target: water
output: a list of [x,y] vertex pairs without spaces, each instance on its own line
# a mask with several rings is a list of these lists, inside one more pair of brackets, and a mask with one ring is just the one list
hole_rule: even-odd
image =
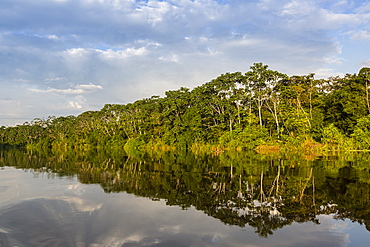
[[172,153],[158,154],[132,154],[95,152],[59,154],[33,153],[16,150],[0,151],[0,246],[207,246],[370,246],[370,163],[366,155],[327,156],[318,158],[308,157],[274,157],[242,153],[214,156]]

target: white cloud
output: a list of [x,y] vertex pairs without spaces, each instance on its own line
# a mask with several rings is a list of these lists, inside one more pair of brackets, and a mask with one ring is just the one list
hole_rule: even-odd
[[100,85],[86,84],[82,85],[76,85],[75,88],[77,89],[81,89],[85,91],[95,90],[99,89],[103,89],[104,88]]
[[351,39],[356,40],[370,41],[370,33],[368,31],[364,30],[359,30],[361,31],[349,32],[350,36],[351,34]]
[[71,48],[73,49],[68,49],[65,53],[70,56],[78,57],[82,57],[88,54],[90,54],[95,50],[91,49],[77,48]]
[[100,53],[104,58],[109,59],[122,59],[133,56],[141,56],[145,55],[147,51],[145,47],[142,47],[137,49],[133,48],[128,48],[125,50],[120,50],[116,51],[109,49],[107,51],[97,50],[96,51]]
[[346,74],[344,73],[339,73],[333,69],[325,68],[321,68],[323,69],[319,69],[315,71],[314,71],[316,80],[317,79],[326,79],[330,77],[338,76],[342,77]]
[[312,13],[312,12],[316,11],[316,9],[313,5],[312,2],[302,1],[292,1],[287,3],[283,6],[283,10],[281,11],[281,15],[286,16],[284,15],[291,16],[297,16],[301,17]]
[[47,93],[66,94],[83,94],[90,93],[96,90],[101,90],[104,88],[103,87],[99,85],[87,84],[83,84],[81,85],[77,85],[73,88],[63,89],[49,88],[44,90],[31,88],[29,90],[33,92],[40,93]]
[[325,10],[321,10],[321,13],[323,17],[322,19],[326,25],[322,25],[327,28],[335,28],[341,25],[350,24],[348,25],[360,24],[362,21],[360,16],[353,14],[334,13],[330,11]]
[[68,105],[69,108],[76,109],[81,109],[82,107],[79,103],[75,102],[69,102]]
[[142,47],[137,49],[135,48],[128,48],[124,50],[115,50],[117,51],[110,49],[105,50],[97,49],[75,48],[69,49],[65,52],[66,56],[70,57],[73,59],[77,59],[86,60],[90,58],[90,56],[97,55],[103,58],[108,60],[115,59],[124,59],[133,56],[141,56],[146,55],[147,51],[145,47]]
[[51,93],[68,94],[80,94],[84,93],[84,90],[80,89],[61,89],[49,88],[45,90],[38,89],[34,89],[32,88],[28,90],[38,93]]
[[47,78],[43,80],[49,82],[61,81],[65,81],[68,79],[64,77],[55,77],[53,78]]
[[171,53],[173,54],[170,54],[166,56],[161,56],[157,59],[164,61],[174,62],[178,62],[179,60],[179,56],[175,54]]
[[155,25],[160,22],[164,21],[164,17],[172,8],[176,8],[176,7],[167,2],[149,1],[148,1],[147,5],[139,7],[138,11],[140,11],[144,12],[147,16],[147,20],[149,24]]
[[[234,0],[226,1],[206,0],[202,1],[180,0],[167,1],[101,0],[58,1],[54,0],[26,1],[17,6],[13,0],[2,0],[0,4],[2,26],[0,32],[0,82],[7,85],[7,91],[0,92],[0,98],[10,96],[20,102],[19,107],[10,109],[18,114],[41,116],[64,114],[64,110],[52,114],[51,109],[60,109],[72,102],[77,102],[81,110],[98,109],[108,102],[125,103],[155,94],[163,95],[164,91],[199,85],[229,71],[246,71],[253,62],[264,62],[274,69],[289,74],[301,74],[329,70],[347,73],[357,72],[359,64],[367,58],[352,58],[357,48],[353,42],[363,41],[362,49],[370,46],[364,42],[369,41],[370,4],[366,2],[343,1],[273,0],[246,1]],[[41,92],[51,103],[39,104]],[[85,101],[81,102],[74,100],[78,95],[84,95]],[[30,88],[19,95],[19,87]],[[0,104],[0,108],[10,108]]]
[[[338,28],[342,28],[346,26],[353,27],[365,23],[369,17],[367,14],[359,13],[358,11],[348,12],[347,10],[353,4],[342,1],[335,4],[330,8],[324,8],[318,4],[320,2],[314,1],[289,1],[282,8],[277,10],[278,16],[283,17],[282,21],[288,24],[287,28],[293,28],[297,29],[300,28],[304,31],[309,30],[332,30]],[[347,6],[347,8],[338,8],[341,6]]]
[[366,1],[364,1],[364,3],[359,7],[357,11],[360,13],[364,13],[368,14],[369,11],[370,13],[370,2]]
[[342,64],[344,62],[343,58],[338,58],[340,57],[332,56],[334,57],[329,57],[325,58],[325,62],[328,64]]
[[342,1],[335,2],[333,6],[333,7],[337,8],[346,7],[349,5],[348,1],[344,0],[340,0]]
[[56,35],[47,35],[46,37],[49,39],[53,40],[57,40],[60,38]]

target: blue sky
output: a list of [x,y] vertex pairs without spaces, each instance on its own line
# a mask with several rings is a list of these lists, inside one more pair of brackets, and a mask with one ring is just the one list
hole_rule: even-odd
[[223,73],[239,71],[246,72],[253,63],[262,62],[272,69],[291,75],[315,73],[317,78],[356,73],[364,66],[370,66],[370,1],[294,0],[231,0],[227,1],[205,0],[141,1],[125,0],[0,0],[0,125],[10,126],[49,116],[76,115],[89,110],[99,110],[107,103],[127,103],[154,95],[164,95],[165,91],[178,89],[182,86],[191,88],[203,84]]

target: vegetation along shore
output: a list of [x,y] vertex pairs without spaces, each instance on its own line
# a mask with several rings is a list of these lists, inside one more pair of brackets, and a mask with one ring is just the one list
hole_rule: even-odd
[[106,104],[100,111],[88,111],[76,116],[37,118],[32,121],[12,127],[2,126],[0,131],[1,145],[25,146],[28,148],[83,149],[95,147],[134,149],[161,149],[165,150],[182,149],[197,151],[207,150],[217,153],[226,150],[256,150],[260,152],[278,152],[285,149],[306,150],[313,152],[335,151],[340,150],[363,151],[370,150],[370,98],[369,94],[370,68],[362,68],[358,74],[347,74],[342,77],[333,77],[326,79],[315,79],[313,74],[297,76],[291,76],[272,70],[268,66],[261,63],[254,63],[246,73],[237,72],[223,74],[207,83],[192,89],[184,88],[166,92],[164,97],[154,96],[126,104]]

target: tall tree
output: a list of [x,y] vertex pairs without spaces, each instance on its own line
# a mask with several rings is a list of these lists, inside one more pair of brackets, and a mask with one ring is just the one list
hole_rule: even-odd
[[254,63],[250,68],[251,71],[249,71],[245,74],[246,78],[246,82],[251,89],[252,91],[252,95],[256,101],[260,126],[263,127],[262,112],[262,108],[266,99],[267,99],[267,92],[269,88],[270,72],[268,69],[268,65],[264,65],[261,63]]
[[366,67],[363,67],[359,72],[359,77],[364,81],[365,85],[366,104],[367,105],[368,113],[369,115],[370,113],[370,107],[369,92],[370,74],[370,68]]
[[361,78],[356,75],[347,74],[342,78],[340,77],[330,78],[330,85],[329,92],[324,99],[325,115],[326,113],[325,120],[328,123],[333,123],[335,126],[348,134],[352,133],[355,124],[358,119],[368,114],[368,110],[366,96],[365,83],[362,78]]
[[279,83],[285,80],[289,77],[288,76],[277,71],[274,71],[270,70],[268,74],[269,74],[270,89],[268,91],[268,97],[266,103],[266,105],[268,109],[271,113],[275,122],[276,126],[276,129],[278,138],[280,138],[280,131],[279,108],[281,97],[280,98]]

